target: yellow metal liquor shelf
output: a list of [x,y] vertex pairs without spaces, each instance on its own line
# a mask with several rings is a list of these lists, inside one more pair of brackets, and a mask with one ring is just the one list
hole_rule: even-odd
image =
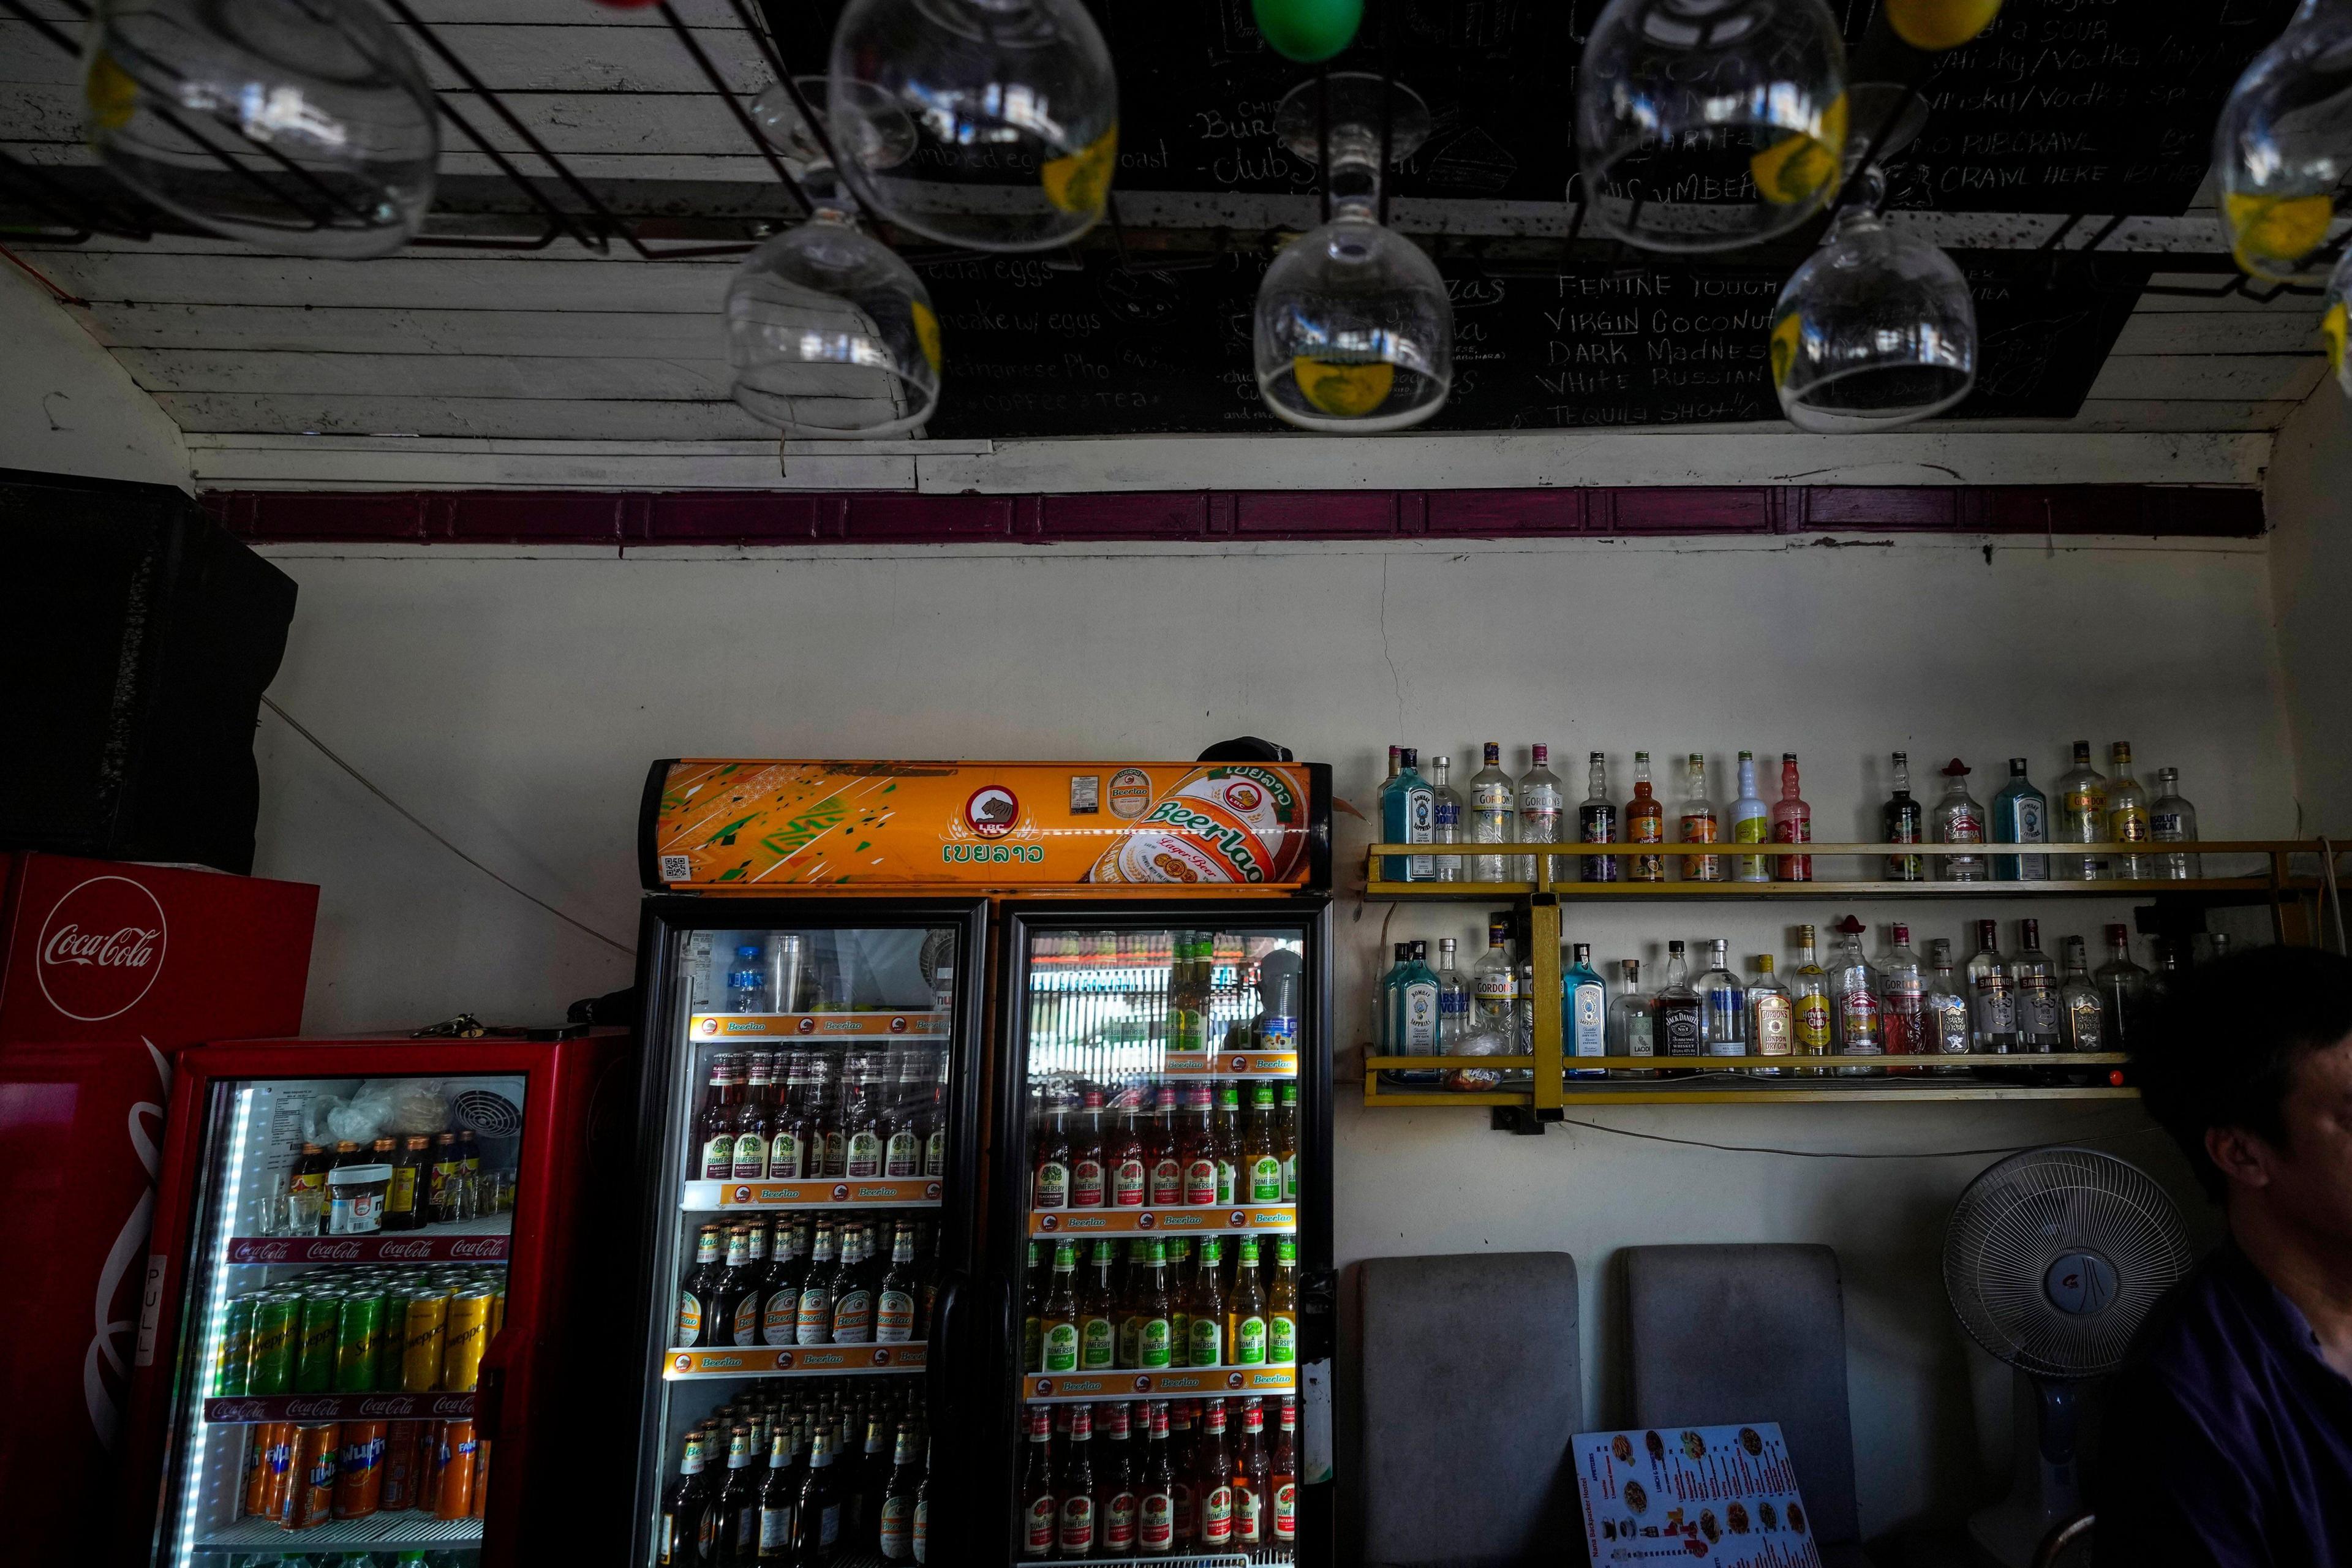
[[[1556,846],[1475,844],[1373,844],[1367,850],[1364,895],[1369,900],[1514,900],[1525,906],[1534,995],[1560,994],[1561,904],[1572,901],[1978,899],[2137,899],[2179,904],[2268,904],[2277,942],[2307,943],[2320,928],[2323,900],[2334,897],[2340,860],[2352,849],[2317,839],[2042,845],[1735,844],[1565,843]],[[1559,1009],[1536,1008],[1532,1056],[1475,1058],[1478,1068],[1526,1071],[1525,1086],[1468,1092],[1381,1084],[1381,1070],[1460,1069],[1469,1058],[1375,1057],[1366,1052],[1365,1104],[1383,1108],[1491,1107],[1498,1128],[1538,1132],[1567,1105],[1797,1101],[1886,1104],[1918,1100],[2131,1099],[2138,1090],[2113,1081],[2112,1068],[2129,1059],[2109,1053],[1988,1058],[1937,1056],[1937,1066],[1992,1067],[2017,1073],[2047,1068],[2096,1068],[2105,1082],[2087,1085],[1945,1081],[1933,1075],[1857,1078],[1799,1075],[1759,1079],[1733,1068],[1664,1083],[1564,1079]],[[1554,879],[1554,872],[1594,854],[1626,858],[1861,858],[1876,868],[1891,852],[1917,856],[1935,869],[1956,850],[1975,857],[2194,855],[2201,871],[2220,861],[2252,866],[2247,874],[2177,879],[2039,880],[1583,881]],[[1445,858],[1504,855],[1530,863],[1533,881],[1391,881],[1382,879],[1384,858],[1411,856]],[[1569,1066],[1651,1072],[1687,1070],[1699,1058],[1580,1058]],[[1841,1058],[1825,1058],[1818,1059],[1832,1076]]]
[[936,1209],[941,1205],[941,1182],[938,1177],[878,1179],[827,1177],[795,1181],[741,1182],[698,1179],[682,1183],[680,1207],[685,1212],[701,1212],[726,1209],[781,1210],[891,1209]]
[[928,1345],[924,1341],[905,1342],[809,1345],[782,1348],[752,1346],[698,1350],[675,1349],[665,1352],[662,1375],[668,1381],[705,1378],[751,1378],[893,1374],[918,1372],[927,1365]]
[[1160,1371],[1119,1370],[1024,1374],[1024,1399],[1030,1403],[1094,1401],[1276,1394],[1297,1391],[1297,1368],[1290,1364],[1181,1368]]
[[1076,1238],[1166,1234],[1185,1236],[1296,1232],[1297,1226],[1295,1204],[1248,1204],[1227,1206],[1049,1209],[1031,1211],[1029,1233],[1033,1237],[1068,1237]]

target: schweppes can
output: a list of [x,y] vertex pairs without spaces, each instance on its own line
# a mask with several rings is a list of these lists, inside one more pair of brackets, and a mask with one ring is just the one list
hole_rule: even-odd
[[1151,806],[1131,831],[1097,858],[1087,878],[1090,882],[1250,884],[1284,880],[1294,874],[1308,848],[1307,805],[1292,779],[1278,770],[1239,764],[1216,764],[1195,769]]
[[404,1315],[401,1389],[412,1393],[432,1392],[439,1387],[444,1365],[445,1331],[449,1301],[446,1294],[418,1292],[408,1297]]
[[493,1291],[486,1288],[471,1287],[462,1289],[448,1300],[446,1311],[441,1387],[447,1391],[468,1392],[477,1389],[480,1364],[488,1340],[494,1302]]

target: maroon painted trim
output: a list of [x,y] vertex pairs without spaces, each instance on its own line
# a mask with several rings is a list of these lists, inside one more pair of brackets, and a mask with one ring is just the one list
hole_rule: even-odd
[[2257,537],[2263,530],[2261,493],[2251,489],[2115,485],[2039,487],[1718,487],[1397,491],[1137,492],[1007,496],[768,491],[684,492],[486,491],[342,492],[211,491],[201,497],[207,510],[240,537],[257,542],[584,543],[625,546],[925,542],[1385,539],[1885,532]]

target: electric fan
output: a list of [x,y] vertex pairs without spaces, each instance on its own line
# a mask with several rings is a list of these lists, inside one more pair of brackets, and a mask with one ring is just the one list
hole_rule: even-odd
[[2011,1487],[2005,1500],[1971,1516],[1970,1535],[2002,1563],[2027,1568],[2037,1544],[2053,1525],[2079,1511],[2076,1395],[2080,1381],[2114,1371],[2155,1301],[2184,1274],[2191,1262],[2185,1232],[2174,1202],[2150,1176],[2122,1159],[2084,1148],[2053,1145],[2012,1155],[1982,1171],[1961,1194],[1948,1226],[1942,1262],[1948,1294],[1961,1324],[1978,1342],[2019,1373]]
[[519,1078],[461,1079],[450,1100],[450,1119],[456,1128],[474,1131],[486,1170],[513,1166],[522,1128],[521,1105],[524,1096],[524,1080]]

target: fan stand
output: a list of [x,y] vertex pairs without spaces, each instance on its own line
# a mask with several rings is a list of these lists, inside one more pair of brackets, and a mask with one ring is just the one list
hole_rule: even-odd
[[2081,1511],[2077,1443],[2079,1426],[2078,1383],[2038,1378],[2021,1372],[2015,1376],[2011,1489],[2002,1500],[1969,1516],[1968,1531],[1979,1547],[2009,1568],[2030,1568],[2039,1544],[2055,1526]]

